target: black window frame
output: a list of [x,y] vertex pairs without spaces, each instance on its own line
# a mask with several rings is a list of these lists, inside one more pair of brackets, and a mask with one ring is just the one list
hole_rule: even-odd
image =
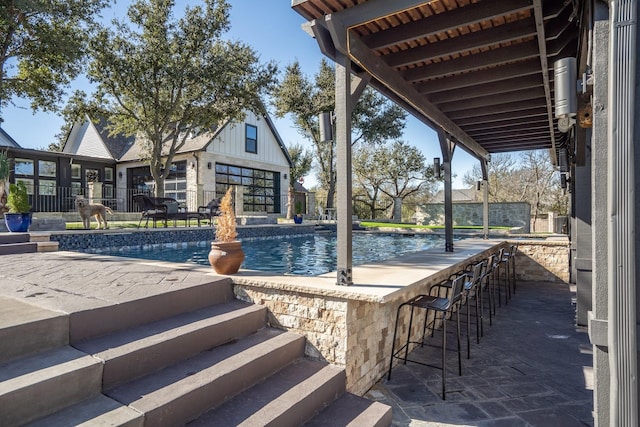
[[[256,154],[258,153],[258,130],[257,126],[249,124],[245,124],[245,152]],[[250,138],[249,133],[249,129],[253,129],[255,133],[255,138]]]

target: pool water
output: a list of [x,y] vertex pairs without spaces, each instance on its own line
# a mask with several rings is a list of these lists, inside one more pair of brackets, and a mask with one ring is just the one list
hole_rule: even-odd
[[[283,274],[316,275],[336,270],[336,259],[337,253],[335,233],[317,233],[319,234],[255,240],[244,240],[242,246],[246,257],[241,267],[245,269],[265,271]],[[355,233],[353,237],[353,265],[357,265],[384,260],[404,254],[425,250],[437,246],[444,246],[444,239],[440,236],[426,235],[370,234]],[[167,261],[193,263],[209,265],[208,256],[211,242],[202,242],[195,244],[175,244],[150,247],[131,247],[109,250],[100,250],[101,254]]]

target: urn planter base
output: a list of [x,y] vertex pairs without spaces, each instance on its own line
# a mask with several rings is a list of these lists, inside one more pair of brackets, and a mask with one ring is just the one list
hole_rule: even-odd
[[218,274],[223,274],[228,275],[237,273],[244,259],[244,253],[242,249],[240,240],[226,243],[218,242],[212,242],[210,251],[208,257],[210,264]]

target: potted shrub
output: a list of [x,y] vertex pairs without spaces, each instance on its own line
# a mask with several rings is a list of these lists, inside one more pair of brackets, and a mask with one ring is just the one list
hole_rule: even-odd
[[31,206],[28,200],[28,195],[26,185],[20,181],[16,184],[10,184],[9,194],[7,200],[7,207],[9,208],[9,212],[4,215],[6,227],[12,232],[27,232],[31,223]]
[[236,219],[234,212],[231,193],[232,189],[230,186],[225,195],[221,200],[219,208],[220,214],[217,219],[215,229],[215,240],[211,244],[211,249],[208,258],[211,265],[218,274],[235,274],[239,269],[244,259],[244,252],[242,251],[241,242],[237,240]]

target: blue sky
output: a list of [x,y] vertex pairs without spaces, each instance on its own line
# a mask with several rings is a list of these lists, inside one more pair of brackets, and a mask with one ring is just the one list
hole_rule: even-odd
[[[301,29],[304,19],[291,9],[291,0],[229,0],[232,7],[230,19],[232,29],[226,34],[228,38],[241,41],[253,47],[259,54],[262,62],[276,61],[281,71],[293,61],[298,60],[304,73],[311,77],[316,73],[322,56],[316,42]],[[62,119],[55,114],[32,113],[27,100],[14,100],[15,106],[9,107],[2,112],[3,119],[2,128],[24,148],[42,149],[53,142],[62,125]],[[435,132],[409,115],[402,139],[422,150],[429,163],[435,157],[441,157],[439,146]],[[461,188],[463,175],[478,162],[462,150],[457,148],[453,157],[454,188]],[[309,146],[297,133],[288,118],[278,119],[272,116],[278,131],[286,145],[297,143]],[[116,17],[123,17],[130,2],[119,0],[113,8],[102,13],[107,22]],[[71,91],[78,88],[90,92],[85,79],[80,79],[72,85]],[[176,14],[188,4],[193,4],[193,1],[176,0]],[[305,185],[313,184],[315,180],[310,176],[305,179]]]

